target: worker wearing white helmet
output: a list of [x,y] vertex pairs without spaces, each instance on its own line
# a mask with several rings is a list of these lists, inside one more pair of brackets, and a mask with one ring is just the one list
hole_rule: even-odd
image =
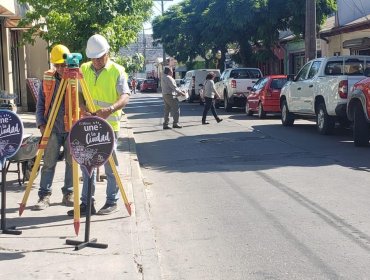
[[[38,193],[39,199],[36,205],[34,205],[33,210],[43,210],[50,206],[50,197],[52,192],[51,188],[55,172],[57,162],[60,157],[60,150],[63,146],[66,166],[65,168],[64,185],[62,188],[63,197],[62,204],[66,206],[73,206],[73,202],[72,165],[71,156],[69,152],[69,147],[67,139],[70,130],[69,123],[68,109],[69,103],[69,94],[61,93],[66,95],[61,104],[45,149],[43,160],[43,166],[41,170],[41,176],[40,185]],[[50,61],[53,65],[52,69],[45,71],[37,100],[36,111],[36,122],[37,126],[43,135],[49,117],[52,106],[56,97],[66,65],[63,55],[71,53],[66,46],[58,44],[53,47],[50,54]],[[72,94],[77,93],[72,86]]]
[[[110,47],[106,39],[102,35],[96,34],[88,39],[86,50],[86,56],[92,60],[81,65],[81,70],[94,103],[97,109],[97,112],[89,112],[86,107],[84,115],[90,115],[93,113],[109,122],[115,133],[115,141],[117,142],[120,126],[120,122],[122,110],[129,101],[130,90],[127,81],[127,76],[123,66],[117,64],[109,59],[109,51]],[[102,215],[109,214],[117,211],[118,190],[119,189],[109,162],[104,165],[107,178],[107,195],[105,204],[97,213]],[[81,200],[80,211],[81,215],[85,215],[87,210],[87,192],[89,175],[83,169],[83,186]],[[92,192],[92,196],[94,196],[96,180],[96,171],[94,170],[93,175]],[[92,215],[96,213],[94,203],[93,202],[91,211]],[[72,210],[67,212],[69,216],[73,216],[74,212]],[[116,150],[116,144],[114,150]],[[115,156],[115,152],[112,154]]]

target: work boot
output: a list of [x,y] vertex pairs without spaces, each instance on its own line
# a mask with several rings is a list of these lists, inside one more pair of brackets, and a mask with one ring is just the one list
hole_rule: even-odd
[[163,129],[166,130],[167,129],[171,129],[171,127],[167,125],[163,125]]
[[40,197],[37,203],[37,204],[34,205],[33,210],[34,210],[38,211],[43,210],[49,207],[50,205],[50,195],[47,195],[43,197]]
[[107,215],[118,211],[117,204],[115,203],[110,204],[106,203],[97,213],[97,215]]
[[173,124],[173,128],[182,128],[182,126],[178,124]]
[[63,197],[62,201],[62,205],[69,207],[72,207],[74,203],[73,202],[73,193],[66,193],[68,194],[64,194]]
[[[80,206],[80,216],[86,216],[87,210],[87,205],[83,203],[81,203]],[[96,214],[96,210],[94,204],[94,202],[91,206],[91,215],[95,215]],[[74,216],[74,210],[69,210],[67,213],[68,216]]]

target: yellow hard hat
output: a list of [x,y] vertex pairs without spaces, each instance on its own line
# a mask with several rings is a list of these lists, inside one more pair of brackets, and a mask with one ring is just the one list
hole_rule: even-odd
[[59,44],[53,47],[51,51],[51,55],[50,60],[51,58],[51,63],[55,64],[59,64],[64,63],[64,59],[63,56],[64,54],[68,54],[70,53],[69,49],[66,46]]

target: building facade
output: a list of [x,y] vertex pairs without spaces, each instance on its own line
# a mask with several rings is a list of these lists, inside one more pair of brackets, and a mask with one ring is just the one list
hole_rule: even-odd
[[[49,68],[48,58],[47,43],[41,39],[37,39],[34,45],[20,45],[22,34],[25,30],[18,27],[18,22],[28,9],[27,5],[20,5],[14,0],[2,0],[0,3],[0,90],[17,96],[14,102],[20,111],[29,111],[30,108],[34,108],[35,101],[27,86],[26,80],[31,77],[41,79],[45,70]],[[5,102],[1,100],[0,102]]]

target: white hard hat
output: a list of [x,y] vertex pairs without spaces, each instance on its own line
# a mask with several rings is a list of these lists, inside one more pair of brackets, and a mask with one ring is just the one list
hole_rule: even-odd
[[102,35],[96,34],[88,38],[86,50],[86,54],[88,58],[97,58],[101,57],[109,51],[110,47],[107,41]]

